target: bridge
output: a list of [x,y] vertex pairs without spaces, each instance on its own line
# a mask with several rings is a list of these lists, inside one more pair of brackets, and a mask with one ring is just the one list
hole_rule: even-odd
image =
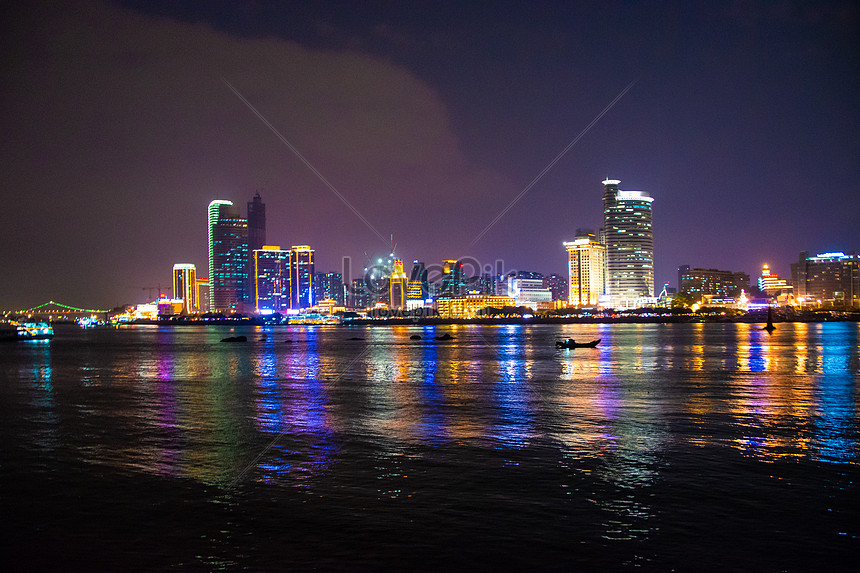
[[25,315],[30,317],[48,321],[71,320],[88,317],[99,314],[106,315],[111,310],[91,309],[80,308],[52,301],[49,301],[37,306],[27,309],[12,311],[11,314]]

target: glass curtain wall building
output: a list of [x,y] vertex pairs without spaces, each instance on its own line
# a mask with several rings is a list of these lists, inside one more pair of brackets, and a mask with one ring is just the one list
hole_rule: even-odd
[[653,198],[641,191],[624,191],[619,189],[620,180],[607,179],[602,182],[604,186],[604,236],[606,252],[606,293],[610,298],[610,306],[620,309],[631,308],[648,303],[647,299],[654,299],[654,277],[652,219],[652,206]]
[[247,220],[241,217],[239,209],[231,201],[216,200],[211,202],[208,209],[210,303],[212,312],[241,312],[246,297],[248,270],[248,235]]

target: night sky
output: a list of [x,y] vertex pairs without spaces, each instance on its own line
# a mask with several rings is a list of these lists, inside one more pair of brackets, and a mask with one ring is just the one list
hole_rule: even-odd
[[[471,256],[486,264],[502,259],[508,269],[566,273],[565,242],[580,228],[602,226],[602,179],[620,178],[622,189],[648,191],[654,198],[655,282],[675,284],[679,264],[758,273],[764,261],[784,277],[800,251],[860,251],[860,40],[860,10],[855,2],[688,2],[500,3],[224,2],[39,3],[5,13],[3,36],[0,244],[0,309],[25,308],[51,299],[78,306],[104,308],[145,300],[148,286],[169,285],[173,263],[195,262],[201,275],[208,275],[206,207],[215,198],[245,204],[258,189],[267,205],[269,245],[309,244],[316,249],[318,271],[340,270],[342,256],[352,256],[354,269],[388,252],[388,235],[393,232],[399,257],[429,262]],[[630,89],[477,244],[473,239],[632,81]],[[226,79],[377,229],[371,231],[231,90]]]

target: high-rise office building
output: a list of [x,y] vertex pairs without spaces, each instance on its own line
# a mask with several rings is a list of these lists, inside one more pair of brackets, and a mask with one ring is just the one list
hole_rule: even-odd
[[548,276],[545,276],[543,280],[543,286],[551,291],[553,301],[562,300],[560,301],[567,300],[569,295],[569,278],[565,278],[564,276],[553,273]]
[[254,292],[254,305],[257,312],[265,313],[274,312],[282,312],[290,308],[289,272],[291,251],[282,250],[280,246],[264,246],[253,251],[254,269],[253,273],[255,277]]
[[692,268],[688,265],[684,265],[679,268],[679,292],[692,297],[694,301],[698,301],[705,295],[711,295],[717,298],[736,298],[740,296],[742,291],[749,291],[750,285],[750,278],[748,273],[727,271],[715,269]]
[[797,263],[791,265],[792,280],[795,296],[804,304],[836,308],[860,308],[860,256],[853,253],[832,252],[809,256],[808,252],[801,252]]
[[291,246],[289,279],[290,287],[290,302],[292,310],[298,310],[311,307],[315,305],[314,288],[314,250],[307,245]]
[[405,310],[407,306],[408,278],[403,269],[403,263],[401,259],[394,260],[394,267],[389,280],[389,287],[390,291],[389,300],[389,307],[393,310]]
[[424,301],[429,297],[429,291],[428,272],[423,261],[414,260],[412,269],[410,275],[408,285],[407,300]]
[[173,286],[174,300],[178,299],[182,299],[182,314],[191,314],[199,312],[199,298],[195,264],[178,263],[173,266]]
[[337,272],[332,272],[326,273],[318,272],[315,276],[315,283],[314,287],[315,297],[315,301],[318,303],[323,300],[330,300],[334,301],[336,306],[344,306],[345,302],[343,285],[342,274]]
[[463,294],[464,279],[463,272],[463,266],[461,262],[457,260],[444,260],[441,281],[441,286],[440,295],[448,297],[458,296]]
[[590,306],[598,304],[599,298],[605,291],[605,246],[599,242],[593,232],[579,236],[573,241],[563,243],[568,252],[568,264],[569,270],[568,293],[567,299],[570,305],[577,306]]
[[351,308],[360,309],[368,308],[371,304],[371,295],[368,290],[366,281],[364,277],[352,279],[350,296],[348,301]]
[[652,206],[653,198],[641,191],[624,191],[619,189],[620,180],[607,179],[602,182],[604,186],[604,225],[606,268],[606,293],[610,298],[610,305],[615,308],[632,308],[654,297],[654,276],[652,222]]
[[241,217],[239,209],[229,201],[215,200],[210,203],[208,209],[210,301],[212,312],[237,312],[243,310],[242,305],[245,300],[248,280],[248,237],[247,220]]
[[246,290],[249,301],[253,305],[255,293],[255,284],[256,278],[254,274],[254,251],[262,249],[266,243],[266,213],[265,206],[258,191],[254,196],[251,201],[247,202],[248,249],[248,255],[249,259],[248,268],[248,285]]

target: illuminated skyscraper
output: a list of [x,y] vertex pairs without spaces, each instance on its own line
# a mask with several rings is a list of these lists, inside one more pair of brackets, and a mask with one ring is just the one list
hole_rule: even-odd
[[404,310],[407,306],[408,278],[403,269],[403,263],[401,259],[394,260],[394,267],[389,280],[389,287],[390,291],[389,300],[389,307],[393,310]]
[[194,264],[175,264],[173,267],[173,287],[174,299],[181,299],[183,304],[182,310],[182,314],[195,313],[199,312],[199,299],[196,272],[196,268]]
[[290,288],[290,304],[292,309],[297,310],[314,306],[315,302],[314,297],[314,250],[305,245],[291,247],[289,278]]
[[368,291],[366,282],[364,278],[356,278],[352,280],[351,290],[348,305],[353,308],[362,309],[369,307],[371,304],[371,295]]
[[338,272],[323,273],[319,272],[315,276],[314,293],[315,291],[315,302],[318,303],[323,300],[333,300],[337,306],[345,306],[345,301],[342,274]]
[[242,310],[242,304],[246,298],[248,257],[248,232],[246,219],[242,218],[238,209],[229,201],[217,200],[211,202],[208,209],[209,252],[210,303],[212,312],[236,312]]
[[428,272],[423,262],[418,260],[414,260],[413,265],[409,279],[408,286],[407,299],[411,300],[424,302],[429,296]]
[[619,180],[606,179],[602,182],[604,186],[604,225],[606,256],[606,292],[610,297],[610,305],[615,308],[631,308],[644,301],[642,299],[654,297],[654,277],[652,223],[652,197],[641,191],[623,191],[618,188]]
[[282,250],[280,246],[264,246],[261,249],[253,250],[254,260],[254,273],[255,277],[254,302],[257,312],[265,313],[272,312],[282,312],[290,308],[289,270],[291,252]]
[[266,214],[265,205],[262,201],[258,191],[251,201],[247,202],[248,247],[249,262],[248,267],[248,284],[246,292],[250,303],[253,305],[255,293],[254,256],[254,251],[262,249],[266,243]]
[[451,297],[463,294],[463,285],[464,281],[463,272],[463,266],[461,262],[457,260],[443,260],[443,273],[441,279],[441,296]]
[[574,241],[563,243],[569,254],[569,266],[568,301],[571,306],[590,306],[598,304],[600,295],[604,294],[605,284],[605,248],[592,233],[582,236],[578,236]]

